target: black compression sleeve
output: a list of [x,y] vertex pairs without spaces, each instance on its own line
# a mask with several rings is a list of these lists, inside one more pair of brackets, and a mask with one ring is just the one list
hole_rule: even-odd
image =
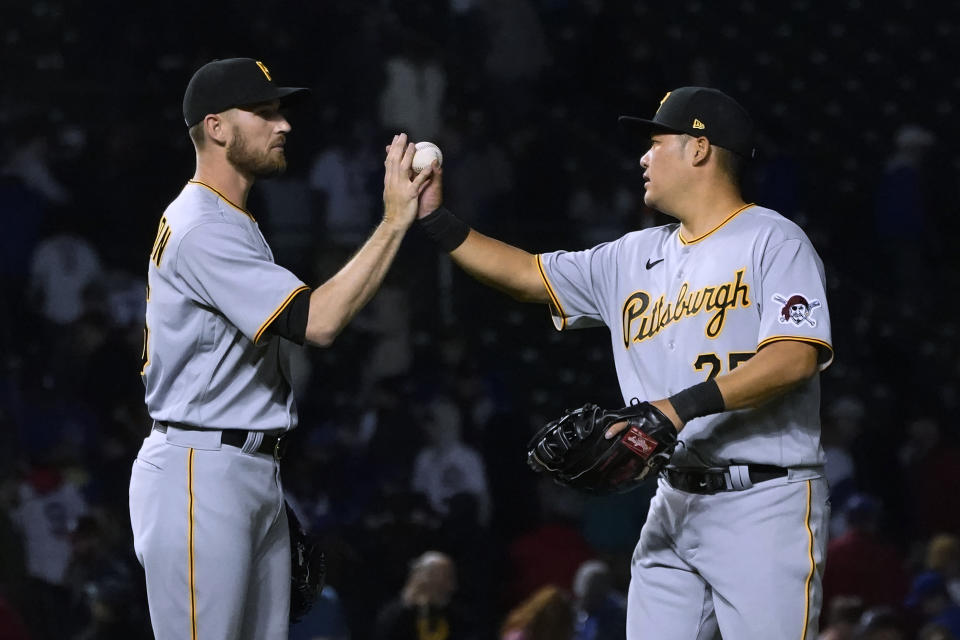
[[440,207],[424,217],[419,222],[422,229],[428,236],[437,243],[440,248],[447,252],[451,252],[462,244],[470,233],[470,226],[455,216],[447,208]]
[[677,393],[668,399],[683,422],[685,423],[694,418],[719,413],[725,410],[725,403],[723,397],[715,380],[711,379],[692,386]]
[[309,311],[310,290],[304,290],[293,298],[290,302],[266,329],[268,333],[285,338],[300,345],[304,345]]

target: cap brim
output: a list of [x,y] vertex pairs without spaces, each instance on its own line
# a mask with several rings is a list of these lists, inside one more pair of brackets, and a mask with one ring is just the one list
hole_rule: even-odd
[[250,96],[250,101],[236,106],[240,108],[270,102],[277,100],[284,106],[288,106],[300,101],[311,94],[309,88],[283,87],[277,87],[265,93],[254,96]]
[[618,121],[622,129],[627,135],[631,142],[649,142],[649,137],[654,131],[658,131],[674,133],[683,133],[679,131],[663,125],[652,120],[644,119],[631,116],[619,116]]
[[303,99],[309,96],[311,92],[309,88],[280,87],[277,92],[277,99],[281,100],[282,103],[289,104]]

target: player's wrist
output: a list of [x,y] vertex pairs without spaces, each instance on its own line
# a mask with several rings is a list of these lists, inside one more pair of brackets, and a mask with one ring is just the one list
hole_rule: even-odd
[[673,395],[668,398],[669,403],[684,425],[692,419],[725,411],[725,402],[715,378],[706,381],[687,388]]
[[420,226],[428,237],[435,242],[444,251],[451,252],[461,245],[466,239],[470,231],[470,226],[458,218],[446,208],[441,206],[425,216],[419,219]]
[[663,399],[649,403],[667,418],[678,432],[683,428],[685,422],[676,411],[669,399]]
[[405,218],[402,214],[386,210],[381,221],[380,226],[391,232],[405,233],[412,224],[413,220],[408,217]]

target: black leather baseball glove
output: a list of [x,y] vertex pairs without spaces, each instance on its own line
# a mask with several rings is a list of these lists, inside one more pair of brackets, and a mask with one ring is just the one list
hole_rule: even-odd
[[303,527],[289,504],[285,502],[290,539],[291,567],[290,622],[297,622],[308,612],[323,589],[326,569],[325,557],[314,537]]
[[[677,430],[669,419],[650,403],[636,401],[631,405],[615,410],[605,410],[592,404],[568,411],[560,418],[549,423],[535,434],[528,444],[527,463],[534,471],[547,473],[559,483],[595,495],[621,493],[634,489],[648,477],[654,477],[667,464],[677,444]],[[608,440],[603,436],[612,424],[628,421],[627,427],[616,436]]]

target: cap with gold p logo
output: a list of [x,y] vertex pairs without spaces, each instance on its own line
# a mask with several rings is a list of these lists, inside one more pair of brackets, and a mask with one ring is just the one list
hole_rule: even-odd
[[618,119],[626,132],[637,138],[638,142],[647,143],[653,131],[683,133],[696,137],[705,137],[713,144],[730,150],[746,158],[753,158],[755,132],[752,120],[744,108],[727,94],[713,88],[689,86],[673,89],[664,96],[653,118],[649,119],[623,115]]
[[668,91],[661,100],[658,107],[658,111],[660,109],[670,96],[672,92]]
[[231,58],[211,61],[198,69],[190,80],[184,95],[183,106],[184,120],[189,128],[202,121],[207,114],[216,114],[231,108],[275,101],[279,101],[286,105],[308,93],[309,89],[297,87],[279,87],[274,85],[270,71],[261,61],[250,58]]

